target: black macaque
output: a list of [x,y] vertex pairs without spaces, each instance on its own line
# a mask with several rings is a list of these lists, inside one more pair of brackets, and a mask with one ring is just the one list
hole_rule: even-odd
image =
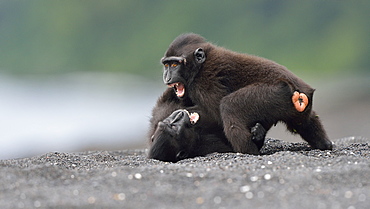
[[[195,126],[198,119],[193,117],[198,114],[196,113],[190,114],[186,109],[180,109],[175,111],[169,116],[162,121],[158,122],[158,123],[151,138],[151,145],[149,151],[148,157],[162,161],[175,162],[186,158],[190,158],[198,156],[204,156],[210,153],[217,152],[221,153],[226,152],[234,152],[230,144],[227,140],[222,129],[215,129],[210,133],[205,132]],[[252,129],[252,133],[254,136],[253,141],[259,149],[263,146],[266,131],[258,122]]]
[[[189,113],[185,108],[192,107],[194,110],[194,105],[187,99],[179,99],[173,91],[168,88],[157,101],[156,105],[153,109],[152,113],[152,117],[150,121],[149,139],[149,152],[148,157],[159,160],[171,162],[176,162],[183,159],[198,156],[203,156],[215,152],[233,152],[232,148],[225,136],[222,126],[217,126],[216,123],[211,123],[201,126],[195,125],[201,117],[203,121],[207,121],[207,115],[199,115],[198,112],[203,112],[198,109],[196,112]],[[252,140],[260,150],[263,146],[266,133],[266,130],[258,123],[251,127]]]
[[150,148],[148,157],[151,158],[163,161],[176,162],[183,159],[198,156],[202,156],[214,152],[233,152],[231,146],[222,132],[222,129],[215,130],[212,134],[202,133],[196,130],[195,126],[192,124],[189,113],[185,110],[176,110],[169,116],[162,121],[159,122],[155,131],[152,137],[152,143]]
[[[164,97],[168,97],[165,104],[172,108],[160,108],[159,113],[153,113],[154,120],[161,121],[177,109],[185,108],[190,112],[196,112],[201,116],[193,128],[202,127],[203,133],[212,133],[210,129],[223,129],[226,137],[235,152],[254,154],[259,154],[258,143],[253,143],[251,131],[256,124],[260,124],[264,130],[268,131],[276,122],[284,122],[290,131],[298,134],[309,143],[312,148],[324,149],[332,149],[332,143],[329,139],[316,113],[312,110],[312,106],[314,89],[283,66],[269,60],[255,56],[237,53],[209,43],[202,37],[196,34],[183,34],[176,38],[170,45],[161,61],[164,66],[163,81],[170,88],[165,91]],[[181,104],[177,107],[172,103]],[[197,134],[202,135],[202,131]]]

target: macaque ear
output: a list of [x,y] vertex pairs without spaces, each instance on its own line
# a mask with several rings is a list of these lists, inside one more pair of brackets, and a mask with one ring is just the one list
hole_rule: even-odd
[[194,124],[198,122],[196,121],[198,121],[200,117],[198,113],[194,112],[196,113],[191,113],[189,116],[191,124]]
[[206,60],[206,56],[204,50],[201,48],[199,48],[195,50],[194,55],[195,59],[197,63],[202,63]]

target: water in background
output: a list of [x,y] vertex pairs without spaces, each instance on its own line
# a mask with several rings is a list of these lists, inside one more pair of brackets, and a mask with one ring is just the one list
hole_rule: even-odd
[[38,76],[16,77],[0,74],[0,96],[1,100],[0,107],[0,159],[22,157],[54,151],[64,152],[91,149],[97,149],[127,148],[144,145],[152,108],[159,94],[165,87],[142,79],[142,78],[119,74],[85,73],[73,73],[55,76]]
[[[160,81],[156,82],[150,81],[143,78],[119,74],[89,73],[73,73],[60,75],[38,76],[16,76],[0,73],[0,159],[17,158],[57,151],[62,152],[68,152],[97,149],[117,149],[144,148],[146,144],[146,138],[151,110],[160,94],[166,88]],[[314,106],[321,117],[331,139],[356,135],[370,138],[370,80],[368,76],[356,76],[358,77],[334,78],[329,80],[307,81],[316,88]],[[287,133],[281,124],[269,132],[268,136],[290,141],[302,141],[299,137]]]

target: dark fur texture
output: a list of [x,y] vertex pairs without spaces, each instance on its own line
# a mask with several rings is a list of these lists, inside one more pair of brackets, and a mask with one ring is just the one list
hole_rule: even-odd
[[[314,89],[281,65],[269,60],[255,56],[233,52],[206,42],[204,38],[195,34],[185,34],[176,38],[171,44],[165,54],[164,60],[169,63],[174,62],[179,59],[185,60],[174,67],[165,68],[166,77],[165,84],[170,85],[176,82],[181,82],[185,87],[185,95],[178,99],[173,89],[167,89],[161,98],[170,103],[175,100],[178,104],[186,106],[189,111],[198,111],[201,117],[196,126],[205,130],[217,127],[223,128],[227,138],[236,152],[258,154],[259,150],[256,144],[252,142],[251,126],[259,122],[267,131],[273,125],[280,121],[286,123],[288,130],[298,134],[314,148],[325,149],[332,149],[332,143],[328,138],[322,125],[312,107]],[[309,104],[303,112],[299,112],[295,109],[291,99],[294,91],[306,94],[309,100]],[[165,118],[169,114],[177,108],[172,106],[168,109],[159,109],[161,117],[156,117],[157,113],[153,112],[152,124]],[[171,56],[176,58],[171,61]]]
[[[216,129],[212,131],[212,133],[205,132],[190,123],[190,119],[188,116],[186,111],[182,110],[176,110],[169,116],[162,121],[158,122],[151,138],[150,147],[148,157],[151,158],[163,161],[176,162],[183,159],[199,156],[204,156],[207,154],[215,152],[233,152],[231,146],[223,133],[222,129]],[[257,139],[263,139],[265,138],[257,135]]]

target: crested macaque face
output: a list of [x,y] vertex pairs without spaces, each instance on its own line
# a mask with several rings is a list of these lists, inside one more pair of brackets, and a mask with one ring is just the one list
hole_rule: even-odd
[[193,150],[193,147],[196,143],[196,141],[199,137],[198,133],[194,130],[193,126],[199,118],[199,114],[195,113],[190,114],[188,111],[182,109],[180,110],[174,111],[171,115],[162,121],[159,122],[155,131],[152,137],[152,147],[149,153],[149,158],[165,161],[174,162],[187,158]]
[[202,48],[197,48],[194,52],[187,56],[183,55],[179,56],[171,56],[162,58],[161,61],[164,66],[163,81],[169,88],[173,88],[178,98],[182,98],[185,96],[187,87],[191,84],[191,79],[197,74],[197,70],[205,60],[205,54]]
[[162,62],[164,66],[163,80],[166,85],[170,88],[173,88],[177,96],[177,97],[182,98],[185,94],[185,80],[181,73],[181,68],[184,68],[186,64],[186,59],[181,57],[169,57],[164,59],[163,58]]

